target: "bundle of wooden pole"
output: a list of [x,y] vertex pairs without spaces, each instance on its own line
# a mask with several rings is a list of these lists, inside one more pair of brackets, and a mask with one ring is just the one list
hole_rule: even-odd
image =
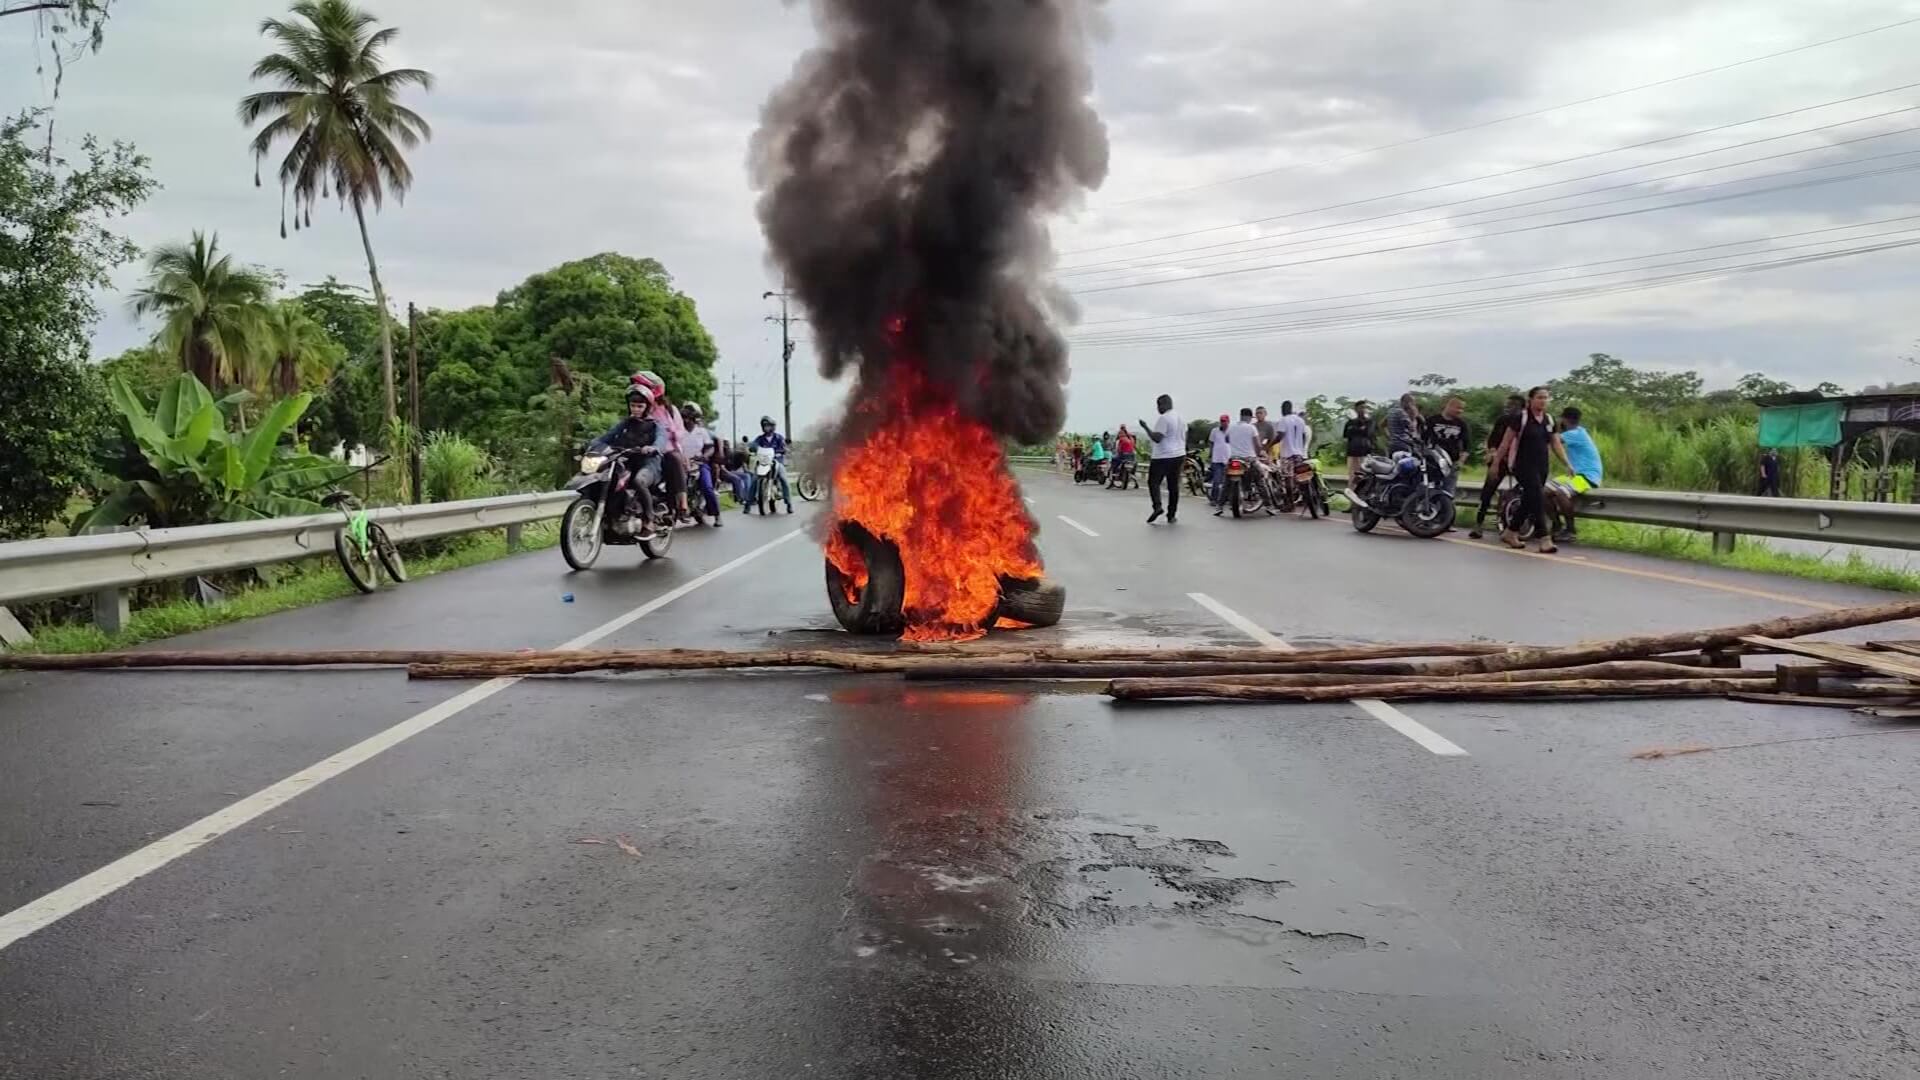
[[[1884,654],[1826,642],[1793,642],[1807,635],[1920,617],[1920,598],[1882,605],[1829,611],[1725,627],[1552,646],[1524,646],[1480,641],[1395,643],[1295,649],[1222,646],[1157,648],[1053,645],[1012,634],[963,644],[903,644],[887,652],[826,648],[775,650],[521,650],[142,651],[65,656],[0,653],[0,668],[63,670],[123,668],[405,666],[412,677],[476,679],[597,672],[686,671],[784,667],[899,674],[914,680],[1111,680],[1105,692],[1121,701],[1185,698],[1270,702],[1381,699],[1737,695],[1746,699],[1768,689],[1767,681],[1806,700],[1887,699],[1920,696],[1920,669],[1906,643],[1887,643]],[[1828,664],[1742,671],[1738,653],[1800,653]],[[1822,680],[1838,675],[1856,677],[1853,685],[1824,686]],[[1859,676],[1898,680],[1861,683]]]

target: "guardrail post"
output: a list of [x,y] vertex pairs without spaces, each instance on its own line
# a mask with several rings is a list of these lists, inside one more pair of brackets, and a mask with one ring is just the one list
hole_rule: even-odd
[[32,643],[32,636],[6,606],[0,605],[0,643],[8,647],[19,647]]
[[116,634],[122,631],[130,619],[130,601],[125,591],[119,588],[106,588],[93,593],[93,622],[103,633]]
[[511,551],[517,551],[521,549],[523,540],[523,526],[520,522],[506,525],[505,533],[507,549]]
[[1728,532],[1721,532],[1717,531],[1712,533],[1712,551],[1716,554],[1730,554],[1735,550],[1736,534]]

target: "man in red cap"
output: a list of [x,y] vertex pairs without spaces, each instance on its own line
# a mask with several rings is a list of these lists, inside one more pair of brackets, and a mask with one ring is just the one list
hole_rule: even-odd
[[1232,454],[1228,433],[1231,423],[1231,414],[1221,413],[1218,424],[1210,433],[1211,442],[1210,447],[1209,501],[1215,508],[1215,516],[1221,516],[1226,505],[1225,480],[1227,466]]

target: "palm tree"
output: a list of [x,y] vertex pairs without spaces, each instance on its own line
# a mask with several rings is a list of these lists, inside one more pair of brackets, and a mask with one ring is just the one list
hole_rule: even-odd
[[161,245],[147,257],[147,286],[134,292],[130,306],[137,316],[159,314],[164,321],[156,341],[162,350],[178,358],[181,367],[212,389],[255,383],[266,306],[273,284],[266,274],[252,268],[234,265],[231,256],[219,252],[217,233],[212,238],[195,230],[189,243]]
[[239,117],[246,126],[267,119],[250,144],[259,165],[282,139],[291,144],[277,171],[283,188],[282,236],[286,235],[284,197],[292,194],[295,230],[311,222],[311,207],[320,198],[336,197],[352,210],[363,242],[380,321],[386,417],[390,427],[397,418],[392,339],[387,303],[367,229],[365,208],[379,209],[388,191],[401,200],[414,179],[403,153],[431,136],[426,120],[397,102],[398,92],[409,85],[431,90],[434,77],[422,70],[409,68],[381,70],[382,52],[399,33],[394,27],[375,29],[375,18],[346,0],[300,0],[290,8],[294,19],[264,19],[259,32],[276,42],[279,50],[260,59],[250,78],[275,82],[281,88],[247,95],[239,104]]
[[263,348],[266,389],[281,397],[291,396],[304,388],[324,384],[331,376],[340,348],[296,301],[281,301],[268,308],[264,322]]

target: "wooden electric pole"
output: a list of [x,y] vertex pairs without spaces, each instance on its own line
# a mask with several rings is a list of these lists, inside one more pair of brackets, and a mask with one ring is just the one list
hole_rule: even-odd
[[789,303],[790,296],[783,284],[783,289],[776,292],[770,291],[763,294],[763,299],[778,298],[782,307],[779,317],[769,316],[766,321],[779,323],[781,327],[782,345],[783,423],[782,432],[789,441],[794,438],[791,410],[791,386],[790,363],[794,348],[791,333],[791,324],[794,320],[790,314]]

